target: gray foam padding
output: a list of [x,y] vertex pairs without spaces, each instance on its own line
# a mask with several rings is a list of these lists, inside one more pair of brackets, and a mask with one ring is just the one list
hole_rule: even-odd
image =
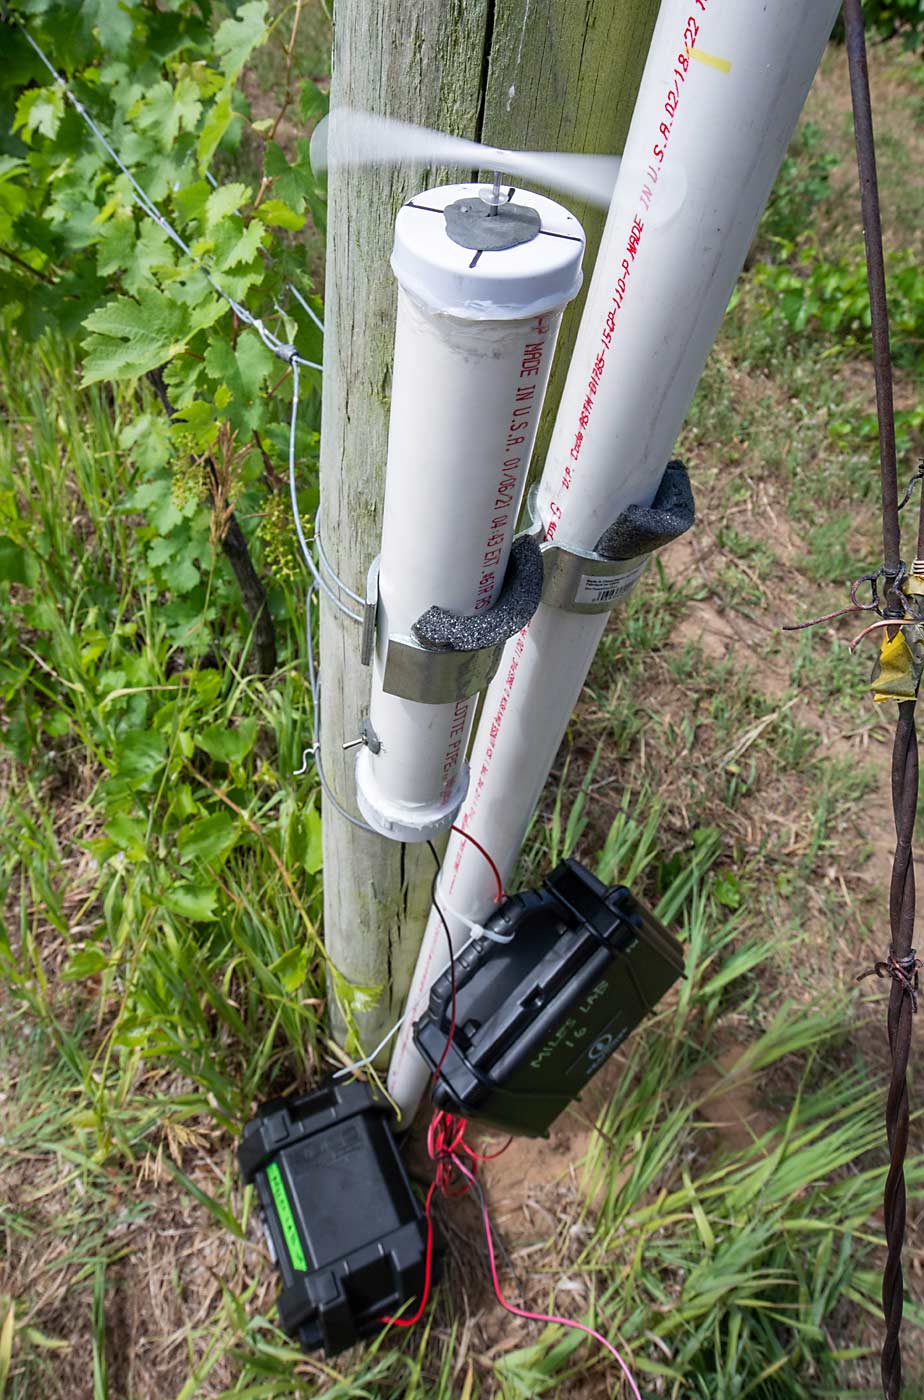
[[676,459],[668,463],[653,503],[648,507],[630,506],[604,531],[596,545],[596,552],[607,559],[624,560],[647,554],[679,537],[693,526],[695,512],[692,488],[685,465]]
[[532,536],[522,535],[514,541],[501,593],[493,607],[474,614],[459,615],[437,606],[431,606],[414,624],[411,631],[423,645],[453,651],[474,651],[504,641],[522,629],[534,614],[541,598],[543,583],[543,561],[538,541]]

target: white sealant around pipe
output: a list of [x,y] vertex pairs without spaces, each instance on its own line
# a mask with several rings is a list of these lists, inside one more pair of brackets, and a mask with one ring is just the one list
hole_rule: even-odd
[[[546,536],[588,551],[629,504],[651,504],[834,22],[839,0],[663,0],[539,490],[538,505]],[[575,614],[541,605],[528,627],[508,645],[502,665],[488,689],[470,758],[472,781],[458,824],[489,850],[505,881],[514,867],[525,833],[606,624],[606,614]],[[431,912],[388,1077],[389,1090],[405,1115],[412,1115],[427,1084],[427,1071],[413,1044],[412,1025],[425,1006],[430,985],[447,965],[445,931]],[[496,892],[490,869],[471,841],[451,836],[437,893],[457,949],[470,935],[469,923],[489,916]]]
[[542,229],[532,240],[515,247],[477,254],[448,238],[443,211],[447,204],[479,193],[478,186],[457,185],[424,192],[398,212],[393,262],[399,289],[379,585],[376,656],[369,720],[381,750],[361,749],[357,762],[357,799],[366,820],[380,833],[397,840],[424,841],[447,829],[459,809],[469,779],[465,759],[477,696],[464,696],[452,703],[424,704],[385,691],[383,683],[388,636],[410,636],[413,623],[433,604],[463,615],[492,607],[503,583],[564,304],[579,290],[584,237],[578,221],[554,201],[518,191],[515,199],[538,211]]

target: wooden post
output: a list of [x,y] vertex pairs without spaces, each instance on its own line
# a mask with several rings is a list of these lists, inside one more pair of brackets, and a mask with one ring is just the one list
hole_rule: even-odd
[[[332,102],[508,147],[614,153],[622,150],[659,0],[450,0],[338,0],[335,9]],[[367,568],[379,550],[396,292],[389,262],[395,213],[402,202],[424,187],[466,175],[408,166],[388,170],[360,169],[332,174],[329,189],[323,407],[320,470],[320,529],[326,554],[340,579],[356,594],[363,594]],[[400,845],[354,827],[324,800],[324,936],[336,973],[331,990],[348,1008],[367,1050],[395,1023],[408,986],[428,909],[434,862],[426,845]],[[341,805],[356,816],[353,776],[356,750],[341,747],[358,737],[369,696],[370,674],[359,660],[360,627],[321,597],[322,762],[328,782]],[[555,411],[582,304],[580,299],[565,316],[544,423]],[[565,200],[585,224],[589,238],[584,280],[591,269],[604,217],[599,213]],[[341,1040],[347,1027],[332,995],[332,1025]]]

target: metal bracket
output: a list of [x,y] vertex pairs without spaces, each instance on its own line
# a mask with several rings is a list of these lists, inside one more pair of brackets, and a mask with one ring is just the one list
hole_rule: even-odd
[[485,688],[496,672],[507,642],[506,638],[490,646],[471,651],[437,650],[423,646],[411,636],[391,636],[387,638],[383,685],[384,691],[406,699],[428,704],[450,703],[476,694]]
[[365,666],[370,666],[374,655],[376,622],[379,590],[379,562],[380,556],[376,556],[368,569],[362,619],[362,632],[360,648],[361,663]]
[[610,611],[630,593],[650,562],[650,555],[628,560],[608,560],[594,552],[550,541],[542,544],[544,571],[543,603],[564,611],[589,614]]
[[[392,635],[384,639],[385,652],[382,685],[385,691],[405,699],[428,704],[452,703],[477,693],[486,687],[496,672],[506,644],[505,638],[490,646],[470,651],[438,649],[425,646],[410,635]],[[360,658],[364,665],[371,665],[375,650],[379,565],[378,556],[368,571]]]
[[536,508],[537,491],[534,487],[527,498],[531,523],[527,531],[539,540],[543,563],[543,603],[560,610],[583,614],[609,612],[629,594],[650,562],[650,554],[624,560],[607,559],[598,553],[544,538],[544,530]]

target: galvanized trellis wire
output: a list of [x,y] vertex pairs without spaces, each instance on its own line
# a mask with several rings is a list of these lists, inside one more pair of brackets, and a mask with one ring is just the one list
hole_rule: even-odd
[[[891,945],[888,955],[871,970],[891,981],[887,1019],[892,1074],[886,1104],[886,1126],[890,1161],[884,1193],[884,1219],[887,1249],[882,1288],[882,1301],[885,1329],[881,1353],[881,1378],[885,1400],[899,1400],[902,1389],[902,1362],[900,1338],[904,1296],[902,1261],[906,1216],[905,1160],[909,1131],[907,1075],[912,1036],[912,1017],[917,1008],[917,961],[913,946],[915,911],[915,882],[912,844],[918,792],[918,759],[914,699],[900,700],[892,757],[891,782],[896,841],[889,897]],[[866,251],[879,428],[883,529],[884,619],[901,619],[907,616],[902,584],[906,571],[901,556],[895,430],[888,311],[869,80],[861,0],[843,0]],[[923,494],[916,549],[920,559],[924,542],[924,498]]]

